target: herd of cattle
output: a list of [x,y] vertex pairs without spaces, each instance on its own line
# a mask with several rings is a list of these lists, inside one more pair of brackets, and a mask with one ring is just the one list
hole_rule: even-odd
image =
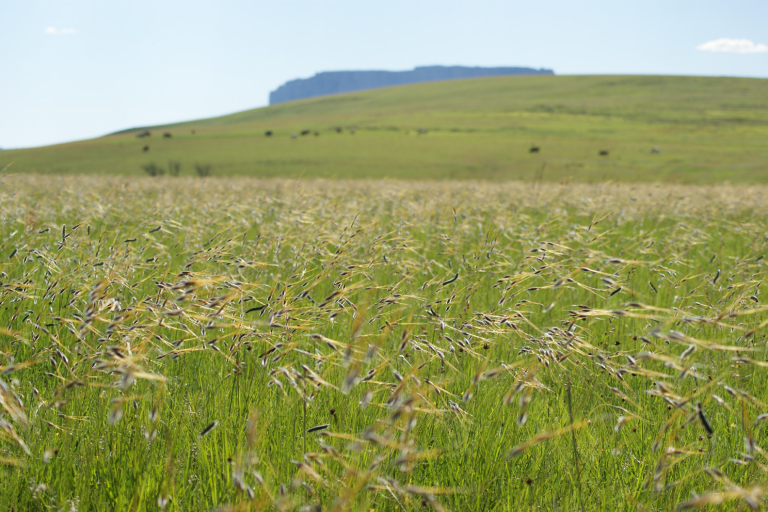
[[[321,133],[316,130],[305,129],[298,132],[291,133],[291,138],[295,139],[301,136],[306,136],[312,134],[317,137]],[[151,132],[147,129],[136,134],[136,138],[142,138],[151,137]],[[539,153],[541,150],[540,146],[532,145],[529,149],[529,153]],[[428,129],[420,128],[416,130],[418,135],[424,135],[428,133]],[[605,157],[609,156],[609,150],[599,150],[598,155]],[[335,126],[331,129],[337,133],[343,133],[343,128],[340,126]],[[269,137],[275,136],[273,130],[268,130],[264,132],[264,136]],[[164,132],[162,137],[168,139],[172,138],[172,132]],[[650,152],[653,154],[661,153],[659,147],[653,147]],[[347,128],[351,134],[355,134],[356,130],[356,126],[351,126]],[[142,147],[143,152],[148,152],[150,148],[149,144]],[[193,135],[196,133],[195,130],[190,130]]]
[[[533,145],[529,148],[529,153],[539,153],[541,149],[539,146]],[[609,150],[602,149],[604,150],[599,150],[598,155],[601,156],[609,156]],[[653,154],[657,154],[660,153],[660,149],[657,147],[653,147],[650,152]]]
[[[136,138],[144,138],[151,137],[151,131],[147,130],[144,130],[136,134]],[[164,132],[162,137],[166,139],[172,139],[172,132]],[[150,145],[144,145],[141,150],[146,153],[150,150]],[[195,130],[192,130],[191,134],[195,134]]]

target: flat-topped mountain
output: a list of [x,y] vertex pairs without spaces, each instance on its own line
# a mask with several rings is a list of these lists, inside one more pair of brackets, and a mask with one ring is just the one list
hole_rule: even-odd
[[425,66],[406,71],[342,71],[322,72],[306,79],[296,79],[287,82],[270,93],[269,104],[275,104],[304,98],[414,83],[495,76],[524,75],[554,75],[551,69],[539,69],[520,67],[497,67],[493,68],[452,66]]

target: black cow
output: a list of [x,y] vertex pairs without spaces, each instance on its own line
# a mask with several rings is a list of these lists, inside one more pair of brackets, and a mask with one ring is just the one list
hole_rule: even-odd
[[341,126],[337,126],[333,128],[335,129],[334,130],[338,133],[342,133],[342,128]]
[[148,152],[150,148],[149,145],[147,145],[143,147],[143,152]]
[[305,136],[310,134],[311,132],[311,130],[307,130],[309,129],[305,130],[302,130],[300,133],[300,135]]
[[170,132],[166,132],[163,134],[163,138],[169,139],[172,138],[172,133]]
[[531,146],[529,150],[530,153],[537,153],[540,151],[540,147],[536,146]]
[[609,151],[607,150],[600,150],[599,153],[600,156],[607,156],[609,155]]
[[270,137],[274,134],[273,133],[271,130],[267,130],[269,131],[266,131],[264,135],[268,137]]
[[139,138],[150,137],[151,135],[151,133],[148,129],[137,134],[136,137]]

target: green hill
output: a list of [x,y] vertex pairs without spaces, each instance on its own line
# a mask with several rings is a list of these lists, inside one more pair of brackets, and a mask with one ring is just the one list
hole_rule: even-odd
[[[182,162],[182,174],[194,174],[194,163],[211,164],[214,175],[287,176],[356,178],[448,178],[578,180],[709,182],[768,182],[768,79],[636,76],[527,76],[485,78],[410,85],[296,101],[204,120],[149,128],[152,137],[136,138],[139,128],[95,139],[59,145],[0,152],[0,164],[13,163],[13,172],[62,173],[143,174],[142,165],[153,162],[164,168],[170,160]],[[528,152],[532,144],[541,148],[538,153]],[[309,129],[309,135],[290,137]]]

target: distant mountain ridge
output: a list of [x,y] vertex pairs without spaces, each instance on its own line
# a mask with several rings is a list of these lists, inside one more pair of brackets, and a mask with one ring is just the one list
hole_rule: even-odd
[[424,82],[495,76],[524,75],[554,75],[554,70],[519,67],[497,67],[493,68],[454,66],[423,66],[407,71],[343,71],[321,72],[309,78],[288,81],[270,93],[269,100],[270,105],[304,98],[392,86]]

